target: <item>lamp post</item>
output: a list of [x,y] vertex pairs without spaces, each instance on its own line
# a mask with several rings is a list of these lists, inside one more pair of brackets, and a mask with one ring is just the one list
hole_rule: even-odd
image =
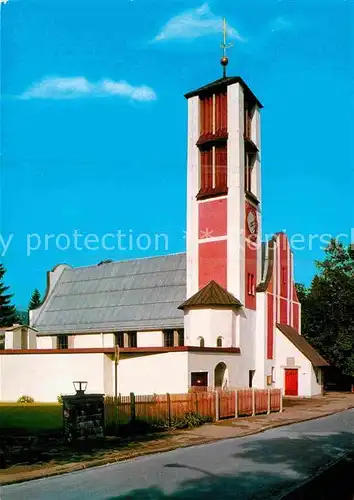
[[88,384],[87,381],[73,381],[73,384],[77,395],[83,395],[85,392]]

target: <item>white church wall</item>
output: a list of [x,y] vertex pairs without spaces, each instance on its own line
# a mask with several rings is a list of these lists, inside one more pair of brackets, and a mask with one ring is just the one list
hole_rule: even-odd
[[217,338],[222,337],[223,342],[221,347],[229,347],[234,346],[233,342],[235,337],[234,331],[233,331],[235,322],[233,321],[234,311],[218,308],[212,308],[208,309],[194,309],[190,310],[185,313],[185,345],[199,346],[201,337],[203,338],[205,347],[217,347]]
[[111,356],[105,355],[103,361],[103,366],[104,388],[104,394],[107,395],[114,395],[115,388],[114,387],[114,372],[112,368],[114,368],[115,364],[114,363],[114,356]]
[[241,85],[237,83],[229,86],[227,91],[228,97],[228,133],[229,137],[228,144],[228,200],[227,211],[228,215],[227,230],[227,289],[243,303],[245,286],[244,251],[243,235],[245,214],[244,199],[244,178],[243,174],[244,156],[244,136],[243,132],[244,122],[244,94]]
[[137,346],[140,347],[162,347],[164,344],[164,340],[163,333],[160,329],[160,331],[143,331],[137,332]]
[[[118,392],[123,395],[127,395],[132,392],[143,395],[172,393],[170,394],[188,393],[188,352],[168,352],[150,355],[136,355],[129,357],[122,357],[119,362],[118,369]],[[114,364],[112,364],[113,378],[114,381]]]
[[103,340],[102,336],[99,332],[98,334],[78,334],[74,336],[73,343],[73,348],[94,348],[103,347]]
[[253,386],[259,388],[266,388],[266,377],[271,367],[269,367],[269,361],[271,365],[273,361],[266,359],[266,321],[267,315],[266,307],[267,301],[265,293],[257,293],[257,309],[255,335],[255,373],[253,381]]
[[311,394],[312,396],[322,394],[323,392],[323,382],[324,384],[323,375],[323,369],[319,368],[314,368],[311,364]]
[[37,336],[37,349],[49,349],[56,348],[56,337],[54,336]]
[[198,291],[198,274],[199,276],[198,265],[199,261],[198,256],[198,202],[196,199],[196,194],[199,189],[199,150],[196,144],[199,138],[200,133],[199,102],[199,96],[188,99],[188,149],[187,153],[188,157],[187,164],[187,229],[186,235],[187,255],[187,299]]
[[17,400],[21,395],[28,395],[38,402],[55,402],[60,394],[75,393],[72,382],[76,380],[84,380],[88,382],[87,393],[104,393],[104,354],[52,354],[36,354],[0,355],[0,400],[12,402]]
[[6,331],[5,334],[5,348],[6,350],[11,349],[15,349],[20,347],[15,347],[14,337],[15,339],[14,331]]
[[[285,391],[285,368],[293,368],[298,369],[298,397],[309,397],[321,394],[322,390],[321,385],[316,382],[316,377],[314,369],[310,361],[285,337],[283,333],[276,329],[275,356],[275,375],[276,387],[281,388]],[[290,366],[287,366],[287,358],[293,358],[294,363]]]
[[256,311],[248,309],[244,309],[244,315],[240,315],[240,348],[242,357],[241,362],[243,378],[243,384],[248,386],[249,380],[249,370],[256,370],[255,347],[255,334],[257,326],[257,315]]
[[215,308],[211,310],[210,318],[211,322],[210,329],[211,327],[210,336],[210,346],[217,347],[217,338],[220,337],[222,338],[222,347],[233,347],[233,317],[234,313],[232,310],[218,309]]
[[218,364],[222,362],[225,363],[228,370],[228,388],[244,388],[248,386],[248,377],[247,379],[247,385],[244,380],[245,378],[242,372],[241,358],[241,354],[213,353],[188,353],[188,384],[191,385],[191,373],[206,372],[208,373],[208,386],[212,388],[215,386],[215,369]]
[[115,337],[114,333],[106,333],[102,334],[102,346],[105,348],[110,348],[115,346]]

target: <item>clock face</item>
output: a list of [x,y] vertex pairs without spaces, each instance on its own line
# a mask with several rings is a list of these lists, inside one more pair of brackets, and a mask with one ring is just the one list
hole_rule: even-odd
[[247,217],[247,225],[250,233],[253,235],[257,234],[258,226],[257,218],[256,214],[253,210],[249,210]]

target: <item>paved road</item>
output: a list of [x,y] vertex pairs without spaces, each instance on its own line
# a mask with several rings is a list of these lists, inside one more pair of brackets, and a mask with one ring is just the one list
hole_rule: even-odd
[[236,499],[256,499],[275,498],[292,486],[301,482],[344,452],[354,449],[354,409],[330,417],[276,429],[258,435],[221,441],[211,444],[182,449],[162,454],[148,456],[125,462],[51,478],[43,479],[17,485],[3,487],[0,497],[3,500],[115,500],[127,498],[135,500],[162,500],[231,498]]

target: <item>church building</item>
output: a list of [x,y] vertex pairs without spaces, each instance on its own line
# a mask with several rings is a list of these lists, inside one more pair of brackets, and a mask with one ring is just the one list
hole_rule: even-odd
[[[90,391],[114,395],[115,385],[120,394],[186,393],[192,387],[227,389],[246,388],[282,388],[285,395],[308,397],[321,394],[323,387],[323,368],[328,364],[301,335],[301,309],[294,283],[294,259],[285,233],[277,233],[268,241],[262,243],[261,137],[261,103],[241,77],[226,77],[225,71],[223,77],[186,94],[188,114],[187,195],[187,228],[186,253],[117,262],[105,262],[88,267],[76,268],[61,264],[48,273],[45,301],[38,309],[31,311],[30,328],[15,326],[6,332],[6,349],[0,354],[0,400],[14,400],[23,393],[44,401],[55,400],[58,394],[70,391],[73,379],[87,380]],[[119,356],[116,373],[114,359]],[[226,68],[227,60],[224,56],[222,63]]]

